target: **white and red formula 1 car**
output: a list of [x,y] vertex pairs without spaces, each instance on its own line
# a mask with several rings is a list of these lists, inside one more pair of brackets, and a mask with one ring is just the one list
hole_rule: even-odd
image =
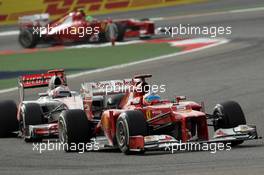
[[[19,105],[17,106],[15,102],[10,100],[2,101],[0,103],[0,109],[1,113],[0,122],[0,136],[5,137],[14,132],[17,131],[18,134],[23,137],[26,142],[31,142],[40,141],[44,138],[57,137],[58,135],[58,130],[57,121],[59,116],[62,111],[72,109],[83,109],[83,102],[81,97],[78,93],[74,91],[70,91],[67,85],[66,78],[64,70],[51,70],[46,73],[40,74],[36,74],[24,75],[19,78],[19,90],[20,96]],[[25,100],[25,90],[28,89],[45,87],[48,86],[48,90],[46,92],[37,94],[39,95],[38,99],[29,101]]]

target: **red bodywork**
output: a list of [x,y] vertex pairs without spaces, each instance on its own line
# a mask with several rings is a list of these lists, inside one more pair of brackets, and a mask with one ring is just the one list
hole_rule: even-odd
[[63,69],[57,69],[55,70],[51,70],[46,73],[38,74],[34,74],[24,75],[19,78],[19,82],[20,86],[24,88],[24,89],[31,88],[41,87],[48,86],[49,82],[49,81],[53,76],[57,76],[61,78],[63,81],[65,85],[66,83],[66,77]]
[[151,36],[155,34],[155,26],[153,22],[147,20],[145,21],[140,21],[132,19],[126,19],[122,20],[115,20],[114,22],[119,24],[123,24],[121,25],[126,26],[125,38],[134,37],[140,37]]

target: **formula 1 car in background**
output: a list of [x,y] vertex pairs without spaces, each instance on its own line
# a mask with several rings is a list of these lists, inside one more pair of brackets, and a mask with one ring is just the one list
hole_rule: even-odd
[[[34,48],[37,44],[44,43],[50,43],[61,44],[65,43],[86,42],[94,42],[92,41],[106,42],[111,40],[110,38],[114,37],[116,41],[122,41],[126,38],[131,37],[148,38],[155,34],[155,30],[154,23],[148,19],[138,20],[131,19],[117,20],[113,20],[109,19],[105,20],[98,20],[86,15],[82,10],[78,10],[65,15],[61,18],[50,22],[49,19],[49,14],[38,14],[30,16],[24,16],[19,18],[19,26],[20,30],[19,37],[19,43],[25,48]],[[108,29],[112,26],[112,30]]]
[[[158,95],[153,93],[149,89],[149,84],[144,80],[152,75],[139,75],[131,79],[106,81],[100,82],[87,82],[82,84],[81,92],[84,99],[84,110],[67,110],[62,113],[59,118],[59,138],[61,142],[67,145],[82,143],[87,143],[94,139],[100,146],[100,148],[119,148],[123,153],[128,154],[135,152],[143,152],[149,150],[160,150],[165,148],[167,144],[194,143],[230,142],[234,146],[240,144],[246,140],[259,139],[255,126],[251,125],[247,125],[244,114],[239,104],[233,101],[224,102],[216,105],[212,114],[205,113],[202,105],[192,101],[187,101],[185,97],[176,97],[174,102],[169,100],[162,100]],[[97,111],[92,110],[93,96],[102,96],[100,104]],[[209,139],[209,131],[208,126],[213,126],[215,131],[213,138]],[[65,151],[75,151],[69,146]],[[105,101],[107,101],[107,106],[105,106]],[[212,120],[212,124],[208,122]],[[121,86],[126,88],[119,88]]]
[[[83,109],[83,101],[81,96],[76,92],[71,90],[67,87],[66,76],[63,70],[51,70],[46,73],[40,74],[36,74],[24,75],[19,78],[19,90],[20,98],[18,107],[15,102],[10,100],[0,102],[0,109],[1,113],[0,120],[0,137],[5,137],[12,133],[12,132],[19,131],[18,134],[23,137],[26,142],[30,142],[41,141],[43,138],[58,137],[58,127],[57,123],[60,113],[65,110],[74,109]],[[39,93],[39,98],[36,100],[25,100],[25,90],[35,88],[45,87],[48,86],[48,91],[43,93]]]

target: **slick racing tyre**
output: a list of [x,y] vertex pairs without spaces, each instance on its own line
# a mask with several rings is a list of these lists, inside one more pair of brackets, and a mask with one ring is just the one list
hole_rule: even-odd
[[[146,119],[145,121],[144,114],[140,111],[127,111],[122,113],[121,113],[117,121],[116,126],[116,138],[118,146],[123,153],[125,154],[129,154],[134,153],[130,150],[129,145],[129,137],[132,136],[139,135],[146,136],[148,133]],[[141,151],[141,152],[142,153],[144,150]]]
[[126,26],[123,24],[116,24],[117,26],[118,31],[118,35],[116,39],[116,41],[124,41],[125,34],[126,30]]
[[93,123],[87,119],[87,117],[84,111],[79,109],[75,109],[73,110],[69,110],[63,111],[59,118],[58,124],[59,126],[59,139],[61,143],[62,143],[67,146],[63,149],[67,152],[74,152],[79,151],[77,146],[75,145],[81,144],[85,144],[89,142],[93,135]]
[[18,130],[17,112],[17,107],[15,102],[10,100],[6,100],[4,101],[0,101],[0,112],[1,110],[0,119],[0,137],[7,137],[11,135],[11,133]]
[[[237,125],[242,125],[246,124],[246,120],[243,112],[241,107],[237,102],[233,101],[229,101],[219,104],[217,104],[214,109],[213,114],[214,115],[216,119],[214,121],[214,129],[216,130],[220,128],[224,128],[222,129],[229,128],[233,128],[239,126]],[[243,143],[243,141],[235,141],[231,142],[232,147],[242,143]]]
[[[24,104],[23,104],[21,112],[22,117],[22,121],[21,121],[23,125],[22,128],[22,133],[24,133],[24,140],[27,142],[41,142],[42,140],[42,138],[33,138],[31,137],[31,133],[27,133],[28,131],[26,128],[28,128],[29,125],[40,125],[44,123],[43,120],[43,113],[40,105],[36,103],[26,103]],[[24,126],[25,128],[23,128]]]
[[31,29],[24,29],[20,31],[19,35],[19,39],[18,39],[21,46],[25,48],[32,48],[36,47],[37,43],[38,45],[39,39],[39,35],[34,33],[33,32]]
[[24,104],[24,117],[23,119],[26,126],[31,125],[38,125],[43,124],[43,115],[42,110],[39,104],[35,103],[28,103]]

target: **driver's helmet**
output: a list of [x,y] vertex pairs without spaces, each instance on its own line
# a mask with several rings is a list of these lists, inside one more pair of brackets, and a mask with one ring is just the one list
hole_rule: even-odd
[[51,77],[51,78],[49,82],[49,90],[52,90],[58,87],[59,85],[60,87],[63,83],[63,81],[60,77],[56,76],[55,76]]
[[91,16],[89,15],[85,17],[85,20],[89,22],[91,22],[95,19]]
[[148,92],[150,93],[145,94],[143,98],[143,104],[148,105],[159,103],[161,101],[161,97],[153,92]]
[[49,95],[54,98],[59,98],[72,96],[71,95],[70,89],[66,86],[62,85],[57,87],[56,88],[50,91]]

